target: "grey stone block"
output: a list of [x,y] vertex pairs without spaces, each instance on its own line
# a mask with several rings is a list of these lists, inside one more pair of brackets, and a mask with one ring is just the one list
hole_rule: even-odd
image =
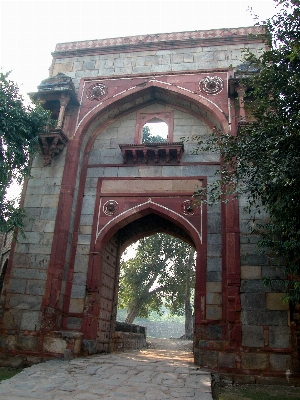
[[258,254],[249,254],[241,256],[241,265],[263,265],[267,264],[268,260],[267,261],[267,256]]
[[255,293],[250,292],[252,293],[242,293],[241,296],[241,305],[243,310],[265,310],[266,308],[266,300],[265,293],[261,292]]
[[92,226],[93,224],[93,215],[91,214],[83,214],[81,215],[80,224],[82,226]]
[[222,276],[221,272],[213,271],[211,271],[206,273],[206,280],[210,282],[221,282],[222,280]]
[[210,340],[215,340],[222,339],[222,326],[220,325],[209,325],[208,327],[207,325],[206,335],[207,333],[207,338]]
[[263,326],[250,326],[245,325],[243,326],[242,327],[242,344],[243,346],[252,347],[264,347],[264,337]]
[[73,283],[74,285],[83,286],[86,284],[86,280],[87,278],[86,274],[82,273],[79,273],[75,272],[73,276]]
[[220,353],[219,355],[219,359],[218,364],[220,368],[236,368],[236,366],[235,353]]
[[69,330],[70,329],[79,329],[77,330],[81,329],[82,319],[80,318],[73,317],[69,317],[68,320],[67,325]]
[[16,345],[17,349],[24,350],[33,351],[37,351],[38,349],[38,337],[36,336],[26,336],[20,335],[17,337],[17,341]]
[[287,315],[288,317],[287,311],[268,311],[270,310],[264,311],[262,310],[258,312],[257,310],[242,310],[241,316],[242,324],[249,325],[286,325],[287,323]]
[[208,215],[207,228],[208,234],[217,233],[219,233],[221,229],[221,213],[213,213],[215,214],[209,213]]
[[46,282],[42,280],[31,280],[33,281],[28,281],[26,289],[26,294],[39,295],[44,295],[45,290],[45,286]]
[[270,356],[270,370],[273,371],[284,371],[284,372],[291,368],[291,357],[290,355],[272,354]]
[[42,242],[43,238],[43,234],[38,232],[27,232],[26,231],[25,236],[21,235],[19,235],[18,239],[19,243],[24,243],[39,244]]
[[77,273],[82,273],[82,274],[86,275],[88,268],[88,264],[89,258],[87,255],[83,255],[78,253],[76,255],[74,266],[74,271]]
[[207,240],[208,244],[222,244],[222,239],[221,234],[208,234],[207,236]]
[[269,290],[267,286],[262,283],[264,282],[260,279],[255,279],[251,280],[242,280],[241,283],[241,292],[255,293],[256,292],[268,292]]
[[57,209],[55,206],[54,208],[50,207],[44,207],[41,209],[41,213],[40,218],[43,220],[55,220],[57,211]]
[[51,244],[29,244],[28,251],[28,253],[35,254],[51,254]]
[[46,271],[42,270],[33,269],[29,268],[14,268],[12,271],[12,276],[17,278],[30,279],[45,280],[46,278]]
[[208,244],[207,247],[207,255],[210,256],[221,256],[222,252],[222,245],[220,244]]
[[14,278],[10,279],[9,286],[7,292],[10,293],[25,293],[26,281],[27,283],[26,279],[12,279]]
[[90,340],[86,340],[85,338],[82,342],[82,346],[83,350],[88,352],[88,354],[93,354],[97,353],[97,345],[96,341]]
[[94,213],[95,203],[95,196],[85,196],[83,200],[82,210],[82,214],[92,214]]
[[90,244],[91,240],[91,235],[85,234],[82,234],[78,235],[78,243],[83,244]]
[[272,348],[289,348],[290,346],[290,328],[287,326],[270,326],[269,329],[269,346]]
[[38,310],[40,309],[42,297],[41,296],[37,296],[20,294],[11,294],[9,298],[9,307],[18,309],[29,310]]
[[86,288],[86,286],[74,285],[73,284],[72,289],[71,298],[85,298]]
[[283,266],[273,267],[267,266],[263,266],[262,269],[262,276],[263,276],[275,279],[281,279],[285,277],[284,271],[284,267]]
[[222,258],[220,257],[208,257],[207,260],[207,272],[217,271],[220,272],[222,271]]
[[50,259],[50,255],[31,254],[30,257],[30,268],[38,269],[43,270],[47,269],[49,264]]

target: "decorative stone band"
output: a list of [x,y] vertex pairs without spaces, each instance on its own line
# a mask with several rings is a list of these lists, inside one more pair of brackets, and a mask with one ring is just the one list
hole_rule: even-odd
[[263,35],[265,32],[263,27],[255,26],[257,27],[246,27],[226,29],[204,30],[191,31],[185,32],[145,35],[103,39],[63,43],[56,44],[55,53],[71,52],[101,49],[103,50],[118,47],[143,47],[144,44],[147,47],[159,47],[163,45],[176,46],[182,42],[186,46],[189,41],[191,43],[204,40],[210,42],[215,40],[219,42],[223,40],[228,41],[229,36],[233,40],[240,37],[248,37],[249,41],[255,40],[255,35]]

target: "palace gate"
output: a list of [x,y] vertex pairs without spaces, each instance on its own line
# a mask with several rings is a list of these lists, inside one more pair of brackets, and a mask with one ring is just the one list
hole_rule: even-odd
[[[22,200],[26,212],[25,237],[20,235],[13,245],[2,292],[1,347],[1,364],[35,363],[47,358],[113,351],[114,345],[120,255],[125,248],[138,239],[161,231],[184,240],[196,249],[195,317],[194,354],[196,364],[232,374],[247,374],[252,377],[268,375],[285,376],[287,370],[296,371],[298,362],[294,324],[288,306],[280,301],[283,294],[262,285],[261,276],[281,276],[281,268],[267,264],[268,260],[256,250],[256,236],[250,235],[247,227],[250,217],[245,211],[243,198],[209,206],[194,203],[192,197],[195,190],[214,181],[221,162],[218,153],[194,152],[197,138],[207,138],[215,128],[234,136],[245,117],[243,102],[244,88],[239,85],[238,77],[252,73],[251,68],[241,61],[245,47],[257,54],[263,50],[260,27],[162,34],[58,44],[55,49],[49,77],[42,82],[31,96],[51,112],[56,124],[40,136],[41,153],[34,160],[30,178],[25,183]],[[167,141],[149,144],[142,141],[142,130],[146,123],[160,121],[168,125]]]

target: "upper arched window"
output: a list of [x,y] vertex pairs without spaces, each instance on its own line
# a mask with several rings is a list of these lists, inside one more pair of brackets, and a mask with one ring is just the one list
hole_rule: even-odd
[[137,112],[136,130],[134,143],[137,144],[147,143],[164,142],[173,142],[173,128],[174,124],[173,119],[173,111],[167,111],[163,112]]
[[168,142],[168,134],[169,128],[167,123],[157,118],[154,118],[146,123],[143,127],[142,130],[142,143],[147,143]]

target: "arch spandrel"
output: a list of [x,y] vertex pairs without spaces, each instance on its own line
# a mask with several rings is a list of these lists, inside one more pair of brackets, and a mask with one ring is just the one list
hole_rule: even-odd
[[[160,231],[169,232],[175,236],[185,241],[194,247],[198,248],[202,245],[203,237],[203,230],[202,211],[200,207],[193,217],[188,218],[169,208],[150,199],[147,199],[108,221],[103,223],[102,227],[98,220],[98,227],[95,239],[95,250],[103,249],[112,236],[119,232],[124,235],[130,235],[127,239],[121,240],[121,247],[125,247],[142,237],[151,235]],[[178,198],[178,203],[182,204],[183,200]],[[130,234],[130,229],[135,229],[134,233]],[[150,225],[146,226],[142,224],[145,222]],[[162,225],[165,221],[165,226]]]
[[[159,102],[176,107],[177,106],[186,112],[194,115],[201,119],[205,120],[211,127],[216,126],[224,132],[230,133],[231,129],[229,121],[229,115],[227,95],[227,91],[219,97],[205,96],[198,92],[190,90],[178,85],[160,81],[155,79],[150,79],[142,84],[129,87],[101,101],[97,104],[84,104],[81,112],[78,116],[78,120],[75,133],[75,138],[82,140],[85,135],[91,135],[96,131],[101,129],[98,123],[103,126],[107,126],[110,121],[117,119],[131,112],[139,110],[151,103]],[[86,90],[84,84],[82,91]],[[87,100],[83,97],[85,103]]]

